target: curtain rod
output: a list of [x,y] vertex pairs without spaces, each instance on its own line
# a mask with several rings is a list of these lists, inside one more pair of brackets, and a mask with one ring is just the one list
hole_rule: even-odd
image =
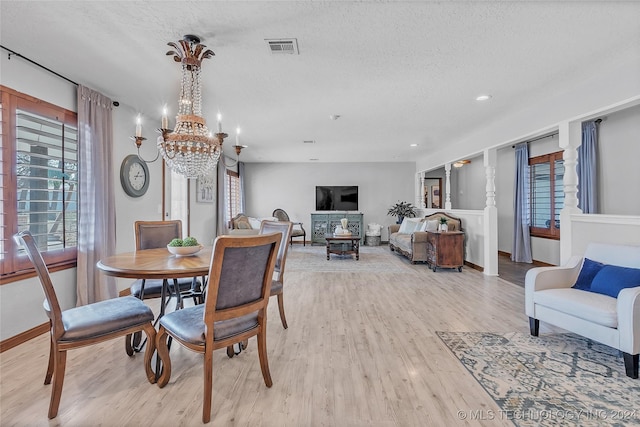
[[4,46],[0,45],[0,49],[1,48],[9,52],[8,57],[10,61],[12,54],[27,61],[53,74],[60,78],[61,78],[79,87],[79,84],[74,81],[36,62],[10,49]]
[[[555,136],[558,135],[558,132],[554,132],[554,133],[538,137],[530,140],[524,141],[522,141],[528,143],[533,142],[542,139]],[[597,124],[600,124],[602,121],[606,119],[606,116],[603,120],[603,118],[598,118],[593,121]],[[515,145],[512,145],[512,148],[515,148]]]
[[[558,135],[558,132],[554,132],[554,133],[538,137],[530,140],[523,141],[520,143],[526,143],[535,142],[535,141]],[[516,145],[512,145],[512,148],[515,148]]]
[[551,137],[558,135],[558,132],[554,132],[554,133],[542,136],[526,141],[524,142],[535,142],[535,141]]

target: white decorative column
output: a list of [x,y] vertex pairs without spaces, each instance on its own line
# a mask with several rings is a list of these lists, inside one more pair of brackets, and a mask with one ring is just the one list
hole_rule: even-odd
[[564,171],[563,183],[564,185],[564,206],[560,213],[560,265],[565,264],[571,256],[572,241],[571,218],[571,214],[580,214],[583,212],[578,208],[577,187],[578,181],[577,168],[578,148],[581,144],[581,122],[560,122],[558,131],[560,148],[563,149]]
[[445,210],[451,210],[452,208],[450,193],[451,189],[450,177],[451,173],[451,163],[446,163],[445,166],[445,172],[446,176],[445,185],[445,192],[446,196],[445,201]]
[[498,221],[495,197],[496,186],[495,185],[495,175],[497,160],[497,150],[493,148],[484,150],[484,163],[486,179],[486,205],[484,209],[484,221],[483,225],[484,237],[483,247],[484,251],[484,274],[491,276],[498,276]]
[[419,181],[417,187],[419,193],[417,196],[418,203],[416,203],[416,206],[421,209],[427,208],[426,207],[425,193],[425,189],[424,185],[426,172],[423,171],[418,174],[418,177]]

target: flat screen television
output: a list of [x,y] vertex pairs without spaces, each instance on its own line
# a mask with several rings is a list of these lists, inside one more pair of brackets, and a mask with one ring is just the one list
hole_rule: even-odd
[[358,186],[316,186],[316,211],[358,211]]

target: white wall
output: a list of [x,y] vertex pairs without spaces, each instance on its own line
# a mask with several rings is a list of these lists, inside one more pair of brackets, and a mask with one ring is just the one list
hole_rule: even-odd
[[640,245],[640,215],[630,216],[594,214],[573,214],[571,218],[571,255],[583,256],[589,243],[594,242],[636,246]]
[[415,165],[411,163],[253,163],[245,165],[246,193],[246,213],[251,216],[262,217],[270,216],[275,208],[283,208],[292,220],[303,222],[307,233],[307,240],[310,240],[311,232],[310,214],[315,211],[315,185],[357,185],[359,189],[359,211],[363,213],[364,228],[369,223],[376,223],[384,225],[381,238],[385,241],[389,239],[386,226],[395,222],[395,218],[386,215],[391,205],[399,201],[414,201],[414,189]]
[[420,209],[420,216],[424,217],[438,212],[444,212],[461,220],[463,230],[465,234],[465,249],[464,260],[473,264],[479,267],[484,267],[484,214],[483,210],[474,210],[454,209],[450,210],[438,209]]

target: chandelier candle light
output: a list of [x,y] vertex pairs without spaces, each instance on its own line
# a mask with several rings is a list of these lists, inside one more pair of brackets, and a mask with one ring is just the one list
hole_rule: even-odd
[[218,113],[217,133],[211,137],[205,120],[202,116],[200,72],[202,60],[212,57],[214,53],[201,44],[197,36],[187,35],[180,41],[167,43],[175,49],[170,51],[166,55],[173,55],[174,61],[182,63],[182,73],[181,90],[175,128],[168,130],[168,121],[166,117],[166,107],[163,113],[161,135],[157,140],[158,149],[169,167],[175,172],[188,178],[194,178],[205,175],[216,166],[222,152],[222,145],[224,140],[228,135],[222,132],[221,115]]

